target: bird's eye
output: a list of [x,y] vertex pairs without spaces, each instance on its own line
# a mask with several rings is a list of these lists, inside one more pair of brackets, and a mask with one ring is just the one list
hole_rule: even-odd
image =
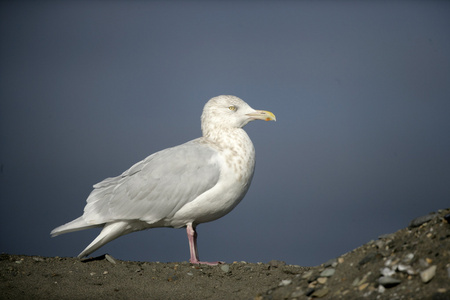
[[232,105],[228,107],[231,111],[236,111],[237,108],[233,105]]

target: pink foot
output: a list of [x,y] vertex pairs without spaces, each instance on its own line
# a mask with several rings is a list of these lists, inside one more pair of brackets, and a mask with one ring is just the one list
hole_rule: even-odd
[[194,227],[193,227],[191,223],[190,223],[186,226],[189,243],[190,249],[190,262],[193,264],[202,264],[214,266],[219,264],[223,264],[225,262],[220,261],[214,262],[208,262],[200,261],[198,256],[197,245],[196,238],[197,240],[197,234]]

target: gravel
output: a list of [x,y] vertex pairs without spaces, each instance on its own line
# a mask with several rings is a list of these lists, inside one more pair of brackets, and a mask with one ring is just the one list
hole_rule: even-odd
[[305,267],[290,265],[275,259],[266,263],[237,262],[215,266],[199,266],[184,262],[171,263],[122,261],[109,255],[83,260],[65,257],[47,257],[5,254],[0,254],[0,299],[181,299],[251,299],[255,300],[274,299],[450,299],[450,226],[449,221],[450,209],[444,209],[413,220],[408,227],[391,234],[386,234],[336,258],[331,259],[319,266]]

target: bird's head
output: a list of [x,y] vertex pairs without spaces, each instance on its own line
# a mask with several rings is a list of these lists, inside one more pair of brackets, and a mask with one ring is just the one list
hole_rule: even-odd
[[229,95],[222,95],[213,98],[208,101],[204,107],[201,119],[202,123],[202,130],[204,134],[209,131],[219,127],[226,128],[242,128],[249,122],[254,120],[277,121],[275,116],[271,111],[257,110],[251,108],[248,104],[238,97]]

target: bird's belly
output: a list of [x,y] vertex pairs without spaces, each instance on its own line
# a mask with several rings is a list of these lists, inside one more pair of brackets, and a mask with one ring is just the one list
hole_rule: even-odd
[[236,184],[218,184],[214,187],[201,195],[191,202],[185,205],[169,220],[170,226],[176,227],[180,227],[184,226],[188,223],[198,224],[213,221],[229,213],[244,197],[248,189],[250,182],[246,185],[239,185],[236,181]]

